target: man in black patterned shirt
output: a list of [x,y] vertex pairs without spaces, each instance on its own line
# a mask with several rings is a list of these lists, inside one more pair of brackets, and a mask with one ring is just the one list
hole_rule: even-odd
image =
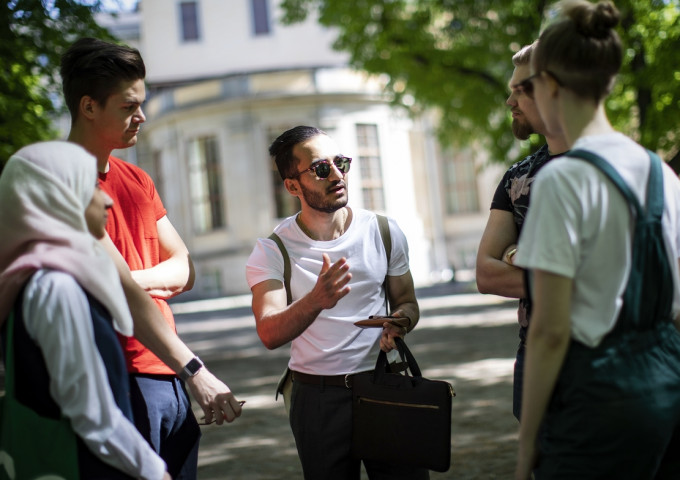
[[526,80],[530,77],[530,58],[536,42],[518,51],[512,58],[515,68],[509,84],[511,93],[506,102],[511,109],[513,134],[520,140],[527,140],[532,133],[544,135],[547,143],[535,152],[508,169],[498,186],[493,199],[489,218],[478,249],[476,268],[477,285],[480,293],[499,295],[519,299],[518,318],[520,326],[519,341],[514,371],[513,394],[513,413],[519,421],[521,410],[521,398],[525,345],[528,323],[526,311],[527,303],[522,269],[514,266],[512,261],[518,239],[529,205],[531,186],[537,173],[550,159],[563,153],[568,149],[561,132],[548,132],[539,114],[533,99],[532,83]]

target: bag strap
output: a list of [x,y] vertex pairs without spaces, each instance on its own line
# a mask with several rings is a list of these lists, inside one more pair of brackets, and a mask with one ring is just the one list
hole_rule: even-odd
[[[268,238],[274,241],[277,245],[282,255],[284,263],[284,287],[286,291],[287,301],[288,306],[292,303],[292,296],[290,287],[291,271],[291,264],[289,255],[281,239],[276,233],[272,232]],[[391,256],[391,248],[392,246],[388,220],[386,216],[376,214],[376,218],[378,222],[379,230],[386,253],[388,268]],[[386,307],[389,316],[389,295],[386,276],[385,280],[383,284],[386,292]]]
[[379,214],[375,214],[378,224],[381,237],[386,253],[387,263],[388,261],[388,268],[391,257],[391,251],[392,247],[391,236],[388,219],[384,216]]
[[[388,271],[391,257],[392,242],[391,241],[391,234],[389,228],[389,223],[387,217],[379,214],[375,214],[377,220],[382,241],[386,252],[387,264]],[[390,314],[390,309],[389,288],[387,276],[387,271],[383,283],[383,287],[385,292],[386,314],[388,317]]]
[[282,255],[284,263],[284,287],[286,291],[287,299],[287,303],[289,306],[292,302],[292,296],[290,288],[291,268],[290,259],[287,251],[281,239],[276,233],[272,233],[268,238],[274,241],[277,245]]
[[[399,337],[395,337],[394,339],[400,356],[414,378],[422,378],[422,373],[413,355],[403,339]],[[387,374],[391,372],[388,360],[387,355],[384,351],[380,350],[373,375],[374,382],[379,383],[386,373]]]

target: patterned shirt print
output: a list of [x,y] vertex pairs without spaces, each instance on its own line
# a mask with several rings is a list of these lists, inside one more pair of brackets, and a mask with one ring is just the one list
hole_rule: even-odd
[[491,209],[498,209],[508,211],[512,213],[518,230],[518,236],[520,232],[529,207],[531,185],[534,181],[537,173],[551,158],[547,143],[533,154],[528,156],[515,164],[507,170],[497,188],[491,205]]
[[[491,209],[498,209],[508,211],[512,213],[517,230],[518,238],[520,233],[529,207],[531,187],[539,170],[552,158],[546,144],[533,154],[518,162],[508,169],[499,184],[492,200]],[[520,335],[524,341],[528,324],[528,300],[523,298],[519,300],[518,321],[521,326],[526,328],[521,329]]]

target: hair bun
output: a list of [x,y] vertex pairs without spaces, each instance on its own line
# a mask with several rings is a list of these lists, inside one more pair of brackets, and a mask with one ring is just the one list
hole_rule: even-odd
[[586,36],[598,38],[604,38],[608,36],[613,28],[618,26],[620,15],[614,4],[607,0],[600,1],[596,5],[586,1],[577,1],[564,2],[563,14],[567,17],[571,18],[579,32]]
[[595,11],[593,15],[593,26],[602,29],[611,29],[617,26],[621,15],[614,5],[614,4],[609,1],[604,1],[599,3],[595,7]]

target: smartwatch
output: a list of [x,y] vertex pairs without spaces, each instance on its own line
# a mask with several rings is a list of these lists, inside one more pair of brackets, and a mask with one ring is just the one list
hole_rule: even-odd
[[204,363],[196,356],[190,360],[183,368],[178,375],[181,380],[185,382],[191,377],[197,374],[200,369],[204,366]]

